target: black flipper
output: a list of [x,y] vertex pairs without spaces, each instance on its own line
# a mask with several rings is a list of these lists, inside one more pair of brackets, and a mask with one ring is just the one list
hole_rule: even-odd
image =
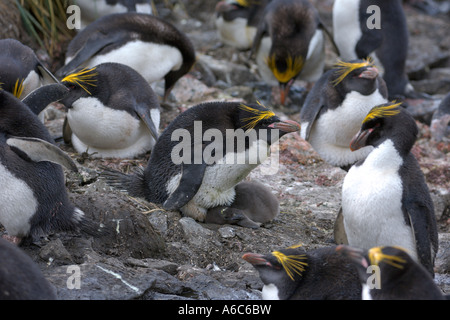
[[22,137],[12,137],[7,139],[6,143],[10,146],[18,149],[27,155],[28,158],[35,162],[47,161],[61,165],[74,172],[78,172],[78,168],[71,158],[58,147],[48,142],[41,139],[36,138]]
[[147,104],[137,104],[136,107],[136,113],[145,124],[150,131],[154,139],[157,140],[159,136],[159,131],[157,127],[155,125],[152,118],[151,117],[150,109],[148,108]]

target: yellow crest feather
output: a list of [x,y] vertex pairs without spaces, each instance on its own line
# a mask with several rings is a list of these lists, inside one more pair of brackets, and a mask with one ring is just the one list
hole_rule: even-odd
[[286,83],[299,74],[303,67],[303,59],[299,56],[294,58],[289,55],[286,59],[286,63],[287,67],[285,71],[281,72],[276,68],[275,53],[273,55],[267,58],[266,63],[270,69],[277,80],[281,83]]
[[373,59],[369,57],[368,59],[364,59],[363,62],[351,63],[353,62],[345,62],[341,60],[340,60],[334,65],[335,73],[340,76],[332,82],[335,87],[338,84],[344,79],[353,71],[364,67],[374,66],[373,61]]
[[13,94],[16,98],[20,98],[23,92],[23,85],[24,79],[22,79],[19,83],[19,79],[17,79],[13,90]]
[[[252,129],[261,121],[266,119],[270,119],[271,117],[275,116],[275,113],[270,110],[261,110],[253,108],[244,104],[241,104],[239,108],[250,113],[255,114],[255,116],[249,117],[242,119],[243,121],[247,122],[242,128],[248,131]],[[263,106],[260,102],[256,102],[260,105]]]
[[95,81],[96,83],[96,79],[95,77],[99,74],[93,71],[97,68],[95,67],[94,67],[90,69],[85,68],[79,71],[73,73],[69,75],[62,79],[62,83],[63,82],[73,83],[78,85],[90,95],[91,95],[90,91],[87,88],[87,86],[96,86]]
[[376,118],[387,117],[393,116],[398,114],[401,111],[397,108],[403,103],[401,102],[398,103],[394,102],[390,102],[392,103],[376,106],[370,110],[366,117],[364,118],[363,123],[365,123],[371,120]]
[[[377,265],[381,262],[387,263],[388,264],[394,267],[399,269],[403,269],[404,268],[403,264],[405,264],[406,260],[400,257],[391,255],[387,255],[383,253],[382,252],[383,247],[376,247],[369,250],[369,258],[371,265]],[[397,247],[396,248],[400,249],[404,251],[401,247]]]
[[286,255],[278,251],[275,251],[271,254],[276,257],[279,262],[283,267],[287,274],[291,279],[293,282],[294,280],[294,273],[300,275],[305,271],[305,268],[308,264],[305,262],[299,260],[303,260],[307,259],[305,255]]

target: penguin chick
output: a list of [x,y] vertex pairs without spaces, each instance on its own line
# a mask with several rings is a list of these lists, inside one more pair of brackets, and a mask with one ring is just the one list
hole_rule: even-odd
[[437,142],[448,140],[450,140],[450,92],[444,98],[439,105],[437,110],[433,114],[431,121],[430,128],[432,139]]
[[1,263],[0,274],[0,300],[53,300],[57,299],[55,288],[51,285],[43,275],[41,271],[34,261],[24,252],[16,246],[0,238],[0,259]]
[[296,79],[312,82],[316,81],[322,75],[325,63],[324,38],[318,13],[308,0],[272,0],[267,5],[257,30],[252,49],[252,53],[255,57],[259,72],[264,81],[272,85],[280,85],[280,101],[283,106],[291,86]]
[[267,108],[259,104],[244,105],[238,102],[210,102],[194,106],[177,116],[163,132],[154,147],[145,171],[129,175],[105,169],[103,175],[110,183],[128,191],[130,195],[144,198],[150,202],[163,205],[165,210],[180,210],[183,214],[204,223],[207,210],[214,207],[231,205],[235,197],[235,186],[269,156],[271,144],[287,133],[300,130],[299,123],[289,120],[283,121]]
[[240,50],[247,50],[252,47],[254,38],[256,34],[257,26],[267,2],[267,0],[260,1],[250,0],[224,0],[218,2],[215,9],[216,16],[215,19],[215,24],[221,41],[227,45],[234,47]]
[[67,143],[71,142],[77,152],[82,153],[88,150],[97,158],[134,158],[151,150],[159,135],[160,109],[158,99],[150,86],[140,74],[133,69],[125,65],[116,63],[103,63],[93,68],[79,70],[65,77],[62,81],[69,89],[69,93],[61,102],[68,109],[64,132],[64,139]]
[[5,228],[11,240],[18,242],[23,238],[29,236],[34,240],[51,232],[80,230],[91,235],[98,234],[93,222],[84,217],[84,213],[70,203],[65,188],[64,174],[61,165],[76,172],[77,168],[69,156],[55,146],[53,140],[45,127],[26,105],[5,90],[0,90],[0,180],[5,187],[0,190],[0,222]]
[[262,298],[265,300],[360,300],[362,287],[355,266],[344,257],[336,253],[336,247],[326,247],[307,251],[298,246],[293,246],[263,255],[262,254],[248,253],[244,254],[242,258],[253,265],[259,273],[261,279],[264,284],[262,291]]
[[358,271],[363,288],[362,299],[365,300],[446,300],[443,294],[437,286],[427,270],[413,259],[403,248],[393,246],[375,247],[368,250],[364,250],[348,246],[340,245],[335,250],[346,257],[354,264]]
[[355,60],[350,62],[338,61],[332,69],[323,74],[308,94],[300,114],[302,128],[301,133],[302,138],[309,142],[316,152],[328,163],[334,166],[338,166],[346,170],[357,161],[365,158],[370,151],[371,147],[363,148],[353,153],[348,147],[352,138],[359,130],[362,121],[373,106],[388,102],[385,82],[379,75],[378,71],[371,60]]
[[433,267],[438,245],[438,236],[437,227],[433,204],[425,179],[418,163],[411,152],[418,133],[418,128],[412,116],[398,103],[387,103],[375,107],[371,110],[363,121],[360,131],[356,134],[350,145],[350,149],[354,150],[371,145],[373,149],[368,156],[351,167],[343,182],[342,193],[342,209],[344,226],[349,245],[367,249],[378,246],[399,246],[405,248],[415,260],[422,264],[430,274],[434,275]]
[[164,79],[165,83],[164,99],[166,99],[172,88],[180,77],[188,73],[195,62],[195,53],[193,45],[186,35],[169,23],[152,15],[128,12],[130,13],[113,14],[102,17],[89,25],[75,36],[69,44],[67,49],[65,65],[55,74],[59,77],[63,77],[79,68],[92,68],[102,63],[113,62],[125,64],[139,72],[149,84]]
[[76,3],[82,13],[81,16],[81,29],[83,29],[89,24],[93,22],[99,18],[110,14],[130,12],[136,12],[146,14],[153,14],[151,0],[77,0]]
[[339,50],[340,58],[344,60],[365,59],[372,57],[379,68],[388,88],[390,100],[407,96],[417,96],[409,82],[405,69],[408,50],[409,35],[406,18],[403,9],[401,0],[386,1],[382,0],[335,0],[333,7],[333,30],[334,40]]
[[52,74],[39,60],[33,50],[19,41],[14,39],[0,39],[0,64],[2,67],[0,71],[0,82],[3,89],[14,94],[17,98],[22,99],[34,90],[43,85],[55,83],[59,83],[57,80]]
[[224,224],[236,224],[244,227],[255,228],[259,228],[260,224],[266,223],[274,219],[279,212],[279,203],[277,199],[272,193],[270,189],[261,183],[254,181],[245,181],[236,185],[235,190],[236,194],[233,202],[229,207],[221,206],[214,208],[208,210],[205,222],[207,223]]

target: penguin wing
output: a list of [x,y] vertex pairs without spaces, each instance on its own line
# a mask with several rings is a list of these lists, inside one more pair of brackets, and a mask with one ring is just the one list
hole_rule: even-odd
[[332,46],[334,50],[338,57],[339,55],[340,57],[340,52],[337,46],[331,33],[321,21],[319,21],[318,28],[322,30],[327,36],[330,41]]
[[155,141],[158,139],[159,135],[159,131],[152,119],[150,109],[148,105],[143,103],[137,103],[135,106],[136,113],[139,117],[145,124],[150,131]]
[[182,176],[178,187],[168,198],[164,203],[163,208],[167,210],[178,210],[189,202],[195,195],[200,187],[202,183],[204,174],[207,166],[205,162],[199,164],[182,164]]
[[301,117],[302,129],[302,138],[307,141],[309,140],[311,130],[316,120],[321,112],[325,107],[325,103],[324,99],[321,94],[320,99],[314,99],[306,102],[302,109],[300,119]]
[[[74,172],[78,172],[77,167],[71,158],[58,147],[48,142],[41,139],[28,137],[12,137],[7,139],[6,143],[11,147],[15,147],[27,155],[29,159],[35,162],[47,161],[61,165]],[[22,156],[19,152],[18,156]]]
[[22,101],[25,104],[37,115],[43,110],[51,103],[62,99],[69,93],[69,89],[65,85],[58,83],[43,86],[36,89],[27,95]]
[[252,49],[251,47],[249,58],[251,58],[257,52],[260,45],[262,39],[264,35],[268,33],[268,25],[264,18],[262,19],[257,28],[257,30],[253,40]]
[[96,32],[89,36],[89,37],[75,55],[72,60],[56,72],[57,77],[62,77],[68,74],[77,68],[83,63],[91,58],[96,54],[106,47],[117,43],[126,38],[126,32],[119,32],[111,34],[107,34],[100,32]]
[[39,62],[38,61],[37,68],[45,84],[59,83],[59,82],[55,76],[41,63]]

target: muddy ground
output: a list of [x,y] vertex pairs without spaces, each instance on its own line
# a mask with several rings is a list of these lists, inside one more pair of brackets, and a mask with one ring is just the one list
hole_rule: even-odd
[[[146,165],[149,154],[138,159],[122,160],[113,159],[97,160],[76,153],[71,146],[60,142],[60,146],[76,161],[80,174],[67,172],[67,187],[71,200],[89,216],[105,224],[115,231],[112,237],[94,238],[81,235],[56,234],[24,248],[39,265],[50,282],[55,285],[59,299],[260,299],[261,282],[254,268],[240,257],[246,252],[265,253],[301,242],[305,248],[310,249],[333,245],[333,224],[340,206],[340,194],[345,171],[326,164],[296,132],[283,137],[278,145],[280,165],[275,174],[266,175],[270,160],[252,172],[247,179],[260,181],[270,187],[279,200],[281,212],[275,220],[258,229],[248,229],[233,225],[218,226],[198,223],[175,212],[168,212],[145,200],[132,198],[106,185],[99,177],[101,164],[124,171]],[[195,1],[195,6],[186,1],[169,8],[163,5],[159,6],[159,15],[174,23],[192,39],[198,54],[198,62],[193,70],[177,83],[168,102],[162,108],[162,129],[184,109],[201,102],[213,100],[236,100],[253,102],[257,99],[270,106],[282,117],[298,121],[301,104],[307,92],[303,83],[297,82],[292,90],[287,108],[278,106],[271,99],[271,88],[260,82],[252,61],[247,61],[248,52],[239,52],[220,43],[213,21],[214,1]],[[449,18],[444,14],[431,16],[405,4],[411,36],[408,70],[416,89],[425,91],[440,100],[450,87],[450,51]],[[434,200],[439,227],[440,247],[436,263],[436,281],[444,292],[450,292],[450,222],[449,197],[450,183],[449,140],[437,143],[432,140],[428,124],[430,108],[416,108],[420,135],[414,150],[423,170]],[[56,138],[60,135],[65,112],[58,104],[48,109],[46,124]],[[316,4],[326,25],[331,26],[331,0],[316,0]],[[72,280],[69,265],[80,269],[80,286],[72,289],[68,282]],[[336,56],[327,44],[328,67]],[[162,93],[160,85],[155,92]],[[50,61],[55,67],[59,62]]]

